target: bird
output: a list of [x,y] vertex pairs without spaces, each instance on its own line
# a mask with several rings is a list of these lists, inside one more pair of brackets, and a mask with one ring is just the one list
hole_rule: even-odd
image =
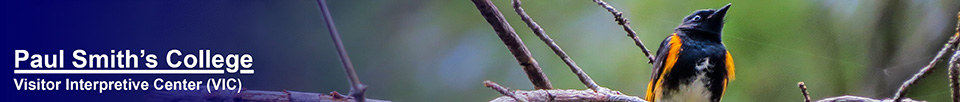
[[674,33],[671,34],[662,41],[653,63],[651,78],[646,91],[645,100],[652,102],[719,102],[724,94],[728,83],[735,78],[733,58],[721,40],[722,31],[724,23],[724,18],[731,4],[728,4],[716,10],[710,9],[698,10],[685,17],[680,25],[674,29]]

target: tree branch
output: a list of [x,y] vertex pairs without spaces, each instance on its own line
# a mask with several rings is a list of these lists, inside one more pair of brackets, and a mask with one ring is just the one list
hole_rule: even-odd
[[644,54],[648,59],[648,63],[653,63],[654,59],[655,59],[654,56],[651,56],[650,52],[642,42],[636,34],[636,32],[629,26],[630,24],[629,20],[627,18],[623,17],[623,13],[617,10],[613,7],[607,3],[601,0],[592,0],[600,6],[605,8],[608,12],[612,13],[615,19],[618,23],[620,25],[623,27],[624,31],[626,31],[628,36],[631,37],[637,46],[640,47]]
[[[558,101],[563,102],[608,102],[612,101],[621,102],[648,102],[638,97],[621,94],[619,91],[614,91],[604,88],[599,89],[601,90],[594,90],[590,89],[584,90],[568,90],[562,89],[540,90],[533,90],[529,91],[519,90],[512,92],[504,92],[506,89],[500,86],[493,82],[485,81],[485,85],[492,88],[504,95],[493,100],[490,102],[514,102],[518,100],[522,101],[545,102],[554,102]],[[491,85],[495,86],[496,87],[491,87]],[[494,88],[499,87],[501,88]]]
[[[958,12],[958,22],[956,30],[957,31],[943,47],[938,52],[934,58],[925,66],[920,71],[915,74],[909,79],[904,82],[898,90],[894,97],[885,99],[876,99],[864,97],[856,96],[843,96],[827,98],[816,102],[923,102],[921,101],[913,100],[905,97],[910,86],[914,84],[927,73],[931,71],[936,63],[940,60],[942,56],[948,52],[954,52],[950,58],[951,59],[948,63],[949,67],[949,76],[952,95],[953,102],[960,102],[960,83],[958,83],[958,67],[960,67],[960,47],[957,47],[958,41],[960,38],[960,12]],[[804,96],[809,100],[809,95],[806,91],[806,89],[802,81],[798,85],[804,92]]]
[[[845,95],[846,96],[831,97],[816,101],[817,102],[892,102],[895,100],[891,98],[883,99],[877,99],[865,97]],[[805,102],[811,102],[811,99],[808,92],[804,82],[800,82],[799,81],[798,86],[801,90],[802,91],[805,98]],[[908,98],[904,98],[900,100],[903,102],[925,102],[927,101],[923,101],[913,100]]]
[[958,64],[958,58],[960,58],[960,50],[955,50],[957,51],[954,51],[953,55],[948,63],[949,65],[948,70],[949,68],[949,77],[951,90],[952,94],[952,98],[953,102],[960,102],[960,89],[960,84],[958,84],[958,73],[957,68],[960,67],[960,64]]
[[508,88],[501,86],[498,84],[488,80],[487,80],[483,82],[486,88],[487,87],[493,89],[498,92],[505,96],[511,97],[512,99],[517,100],[524,102],[526,102],[526,100],[522,100],[516,96],[517,95],[511,92],[510,92]]
[[595,83],[573,60],[553,41],[535,21],[533,21],[531,17],[525,13],[524,9],[521,6],[521,0],[513,0],[513,7],[515,11],[533,32],[545,43],[551,48],[554,53],[562,59],[565,64],[569,67],[572,72],[576,74],[581,82],[589,88],[595,90],[601,87]]
[[485,19],[493,28],[499,37],[504,43],[518,62],[521,65],[536,89],[552,89],[552,86],[546,76],[542,71],[538,64],[517,34],[516,34],[514,30],[505,19],[502,14],[498,11],[493,3],[488,0],[470,0],[473,1],[480,13]]
[[955,47],[958,38],[958,34],[954,34],[950,39],[940,50],[932,60],[917,73],[913,75],[910,79],[907,80],[902,84],[897,92],[893,98],[896,102],[900,102],[900,101],[907,93],[908,89],[911,85],[915,84],[918,79],[922,78],[925,74],[930,72],[933,68],[933,67],[949,49]]
[[[953,102],[960,102],[960,82],[958,82],[958,77],[960,77],[960,72],[958,72],[958,68],[960,68],[960,63],[958,63],[958,58],[960,58],[960,47],[954,49],[954,53],[949,63],[949,77],[952,95],[952,98]],[[958,12],[958,23],[956,28],[956,32],[954,36],[960,36],[960,12]]]
[[[543,90],[523,91],[521,90],[510,92],[506,88],[489,81],[484,81],[484,85],[505,95],[491,101],[497,102],[502,101],[512,102],[513,101],[618,101],[641,102],[647,102],[635,96],[624,95],[617,91],[613,91],[609,89],[601,87],[594,82],[573,61],[557,44],[544,33],[543,29],[530,18],[521,7],[520,0],[514,0],[513,6],[518,15],[520,15],[523,20],[537,35],[543,41],[569,66],[574,73],[578,75],[581,81],[591,89],[585,90],[569,90],[555,89]],[[529,57],[529,53],[523,44],[519,42],[519,38],[500,13],[492,3],[488,0],[472,0],[477,7],[481,14],[491,25],[500,37],[523,66],[532,65],[536,65],[536,63],[530,64],[524,64],[522,59],[528,59],[533,62],[533,57]],[[542,73],[533,73],[532,75],[528,69],[528,76],[542,76]],[[534,81],[535,77],[531,77],[532,82],[536,85],[539,81]],[[535,68],[539,71],[539,67],[526,67],[524,68]]]
[[[329,94],[304,92],[290,91],[286,90],[282,91],[273,91],[251,90],[242,90],[239,94],[235,91],[225,90],[217,90],[210,93],[203,91],[152,91],[147,94],[148,102],[226,102],[230,101],[241,102],[332,102],[355,101],[354,98],[340,94],[334,91]],[[364,99],[365,101],[372,102],[391,102],[386,100],[372,99]]]
[[364,93],[367,86],[362,84],[357,76],[347,53],[343,45],[334,23],[333,19],[328,8],[324,0],[317,0],[319,7],[324,18],[329,32],[332,39],[337,49],[340,58],[344,67],[345,72],[348,76],[351,85],[350,96],[353,96],[357,102],[364,102]]
[[[816,101],[819,102],[891,102],[895,100],[891,99],[875,99],[866,97],[856,96],[844,95],[846,96],[831,97]],[[907,98],[903,98],[901,102],[927,102],[925,101],[920,101]]]
[[799,82],[798,85],[799,89],[800,88],[805,100],[805,102],[811,102],[811,97],[809,95],[809,91],[808,93],[807,88],[804,83],[805,82]]

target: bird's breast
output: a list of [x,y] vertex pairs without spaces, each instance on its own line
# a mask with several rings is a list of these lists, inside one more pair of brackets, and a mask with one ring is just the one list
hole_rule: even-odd
[[658,102],[711,102],[711,92],[707,86],[708,78],[702,73],[701,73],[694,77],[693,76],[692,82],[684,84],[679,85],[678,89],[668,89],[668,91],[664,93],[662,98]]

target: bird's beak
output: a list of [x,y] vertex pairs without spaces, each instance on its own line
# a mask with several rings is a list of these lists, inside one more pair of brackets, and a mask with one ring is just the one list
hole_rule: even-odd
[[724,18],[724,17],[728,10],[731,5],[731,4],[728,3],[728,4],[719,9],[714,13],[712,14],[708,17],[706,18],[713,20],[718,20],[722,21]]

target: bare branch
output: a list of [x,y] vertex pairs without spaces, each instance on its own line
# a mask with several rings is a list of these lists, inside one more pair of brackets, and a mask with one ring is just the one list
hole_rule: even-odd
[[339,34],[336,28],[332,17],[329,10],[326,5],[325,0],[317,0],[319,7],[324,18],[329,32],[332,39],[337,49],[340,58],[344,67],[345,72],[348,76],[351,85],[350,96],[354,96],[355,101],[360,102],[364,102],[364,93],[367,86],[362,84],[359,79],[353,67],[346,50],[345,49]]
[[875,99],[871,98],[856,96],[852,96],[846,95],[844,96],[834,97],[822,99],[823,100],[819,100],[816,102],[880,102],[880,100]]
[[805,82],[800,82],[799,81],[798,86],[801,90],[805,100],[805,102],[811,102],[811,97],[809,95],[809,91],[808,93],[807,88],[804,83]]
[[[960,72],[958,72],[958,67],[960,67],[960,63],[958,63],[958,58],[960,58],[960,47],[956,48],[958,49],[953,49],[955,50],[953,55],[949,63],[949,77],[952,95],[952,98],[953,102],[960,102],[960,82],[958,82],[958,77],[960,77]],[[958,22],[955,35],[953,36],[960,36],[960,12],[958,12]]]
[[[865,97],[858,96],[844,95],[846,96],[842,96],[826,98],[816,101],[817,102],[892,102],[895,100],[890,98],[886,99],[877,99]],[[805,86],[804,82],[798,82],[798,86],[801,90],[805,99],[805,102],[812,102],[812,101],[806,86]],[[901,99],[902,102],[925,102],[927,101],[922,101],[914,100],[907,98]]]
[[[542,90],[524,91],[520,90],[512,92],[501,86],[489,81],[485,81],[485,86],[489,87],[505,95],[491,101],[497,102],[530,101],[616,101],[639,102],[647,102],[638,97],[625,95],[617,91],[613,91],[599,86],[575,64],[575,63],[549,36],[544,33],[544,30],[529,17],[522,8],[520,0],[513,0],[513,6],[518,15],[520,15],[522,19],[533,31],[543,41],[563,60],[580,79],[590,89],[586,90],[564,90],[556,89]],[[512,28],[506,22],[503,17],[493,4],[488,0],[472,0],[485,18],[491,25],[511,51],[520,62],[521,58],[528,58],[532,60],[522,43],[516,44],[519,40]],[[518,45],[525,53],[526,57],[521,56],[513,48]],[[528,76],[533,75],[528,71]],[[534,74],[542,75],[542,73],[536,73]],[[521,65],[530,65],[526,64],[521,63]],[[534,81],[534,85],[538,82]]]
[[945,44],[944,45],[932,60],[917,73],[913,75],[910,79],[906,80],[899,88],[899,89],[893,98],[895,101],[900,102],[900,101],[907,93],[909,86],[915,84],[918,79],[922,78],[925,74],[930,72],[934,67],[933,67],[949,49],[955,47],[956,45],[958,34],[953,35],[955,36],[950,37],[950,40]]
[[580,81],[590,89],[596,89],[601,87],[595,83],[573,60],[553,41],[535,21],[533,21],[531,17],[525,13],[524,9],[521,6],[521,0],[513,0],[513,7],[515,11],[533,32],[545,43],[552,49],[557,56],[559,56],[570,69],[571,71],[577,75]]
[[497,34],[500,39],[502,40],[521,66],[522,66],[528,77],[534,85],[536,89],[552,89],[552,86],[546,76],[542,71],[538,64],[517,34],[516,34],[514,30],[505,19],[502,14],[498,11],[493,3],[488,0],[471,0],[477,7],[481,14],[485,19],[493,28]]
[[[148,93],[146,97],[148,102],[225,102],[229,101],[244,102],[334,102],[355,101],[353,97],[342,95],[334,91],[329,94],[302,92],[283,90],[285,91],[273,91],[251,90],[242,90],[239,94],[235,91],[225,90],[219,90],[208,93],[205,91],[152,91]],[[364,99],[365,101],[372,102],[391,102],[386,100],[370,99]]]
[[526,100],[522,100],[512,92],[510,92],[508,88],[501,86],[498,84],[488,80],[487,80],[483,82],[485,86],[486,87],[490,88],[500,93],[505,96],[511,97],[512,99],[517,100],[522,102],[526,102]]
[[958,64],[958,58],[960,58],[960,51],[954,51],[953,55],[948,63],[949,65],[948,70],[949,68],[949,77],[951,90],[952,94],[952,98],[953,102],[960,102],[960,89],[960,83],[958,83],[958,73],[957,68],[960,67],[960,64]]
[[[599,90],[594,90],[590,89],[584,90],[568,90],[562,89],[540,90],[531,90],[529,91],[523,90],[513,91],[517,96],[521,100],[536,102],[612,102],[648,102],[641,98],[634,96],[624,95],[617,91],[613,91],[603,88]],[[502,96],[490,101],[493,102],[513,102],[518,99],[512,98],[508,96]]]
[[607,3],[601,0],[592,0],[600,6],[605,8],[606,10],[614,15],[615,21],[617,21],[619,25],[623,27],[624,31],[626,31],[628,36],[631,37],[637,46],[640,47],[646,57],[648,57],[648,63],[653,63],[654,59],[655,59],[654,56],[651,56],[650,52],[642,42],[636,34],[636,32],[630,27],[630,23],[628,19],[624,17],[623,18],[623,13],[617,10],[613,7]]
[[[847,96],[842,96],[826,98],[821,100],[816,101],[819,102],[891,102],[895,100],[891,99],[876,99],[864,97],[856,96],[845,95]],[[913,100],[908,98],[904,98],[903,100],[902,98],[902,102],[925,102],[927,101],[923,101]]]

